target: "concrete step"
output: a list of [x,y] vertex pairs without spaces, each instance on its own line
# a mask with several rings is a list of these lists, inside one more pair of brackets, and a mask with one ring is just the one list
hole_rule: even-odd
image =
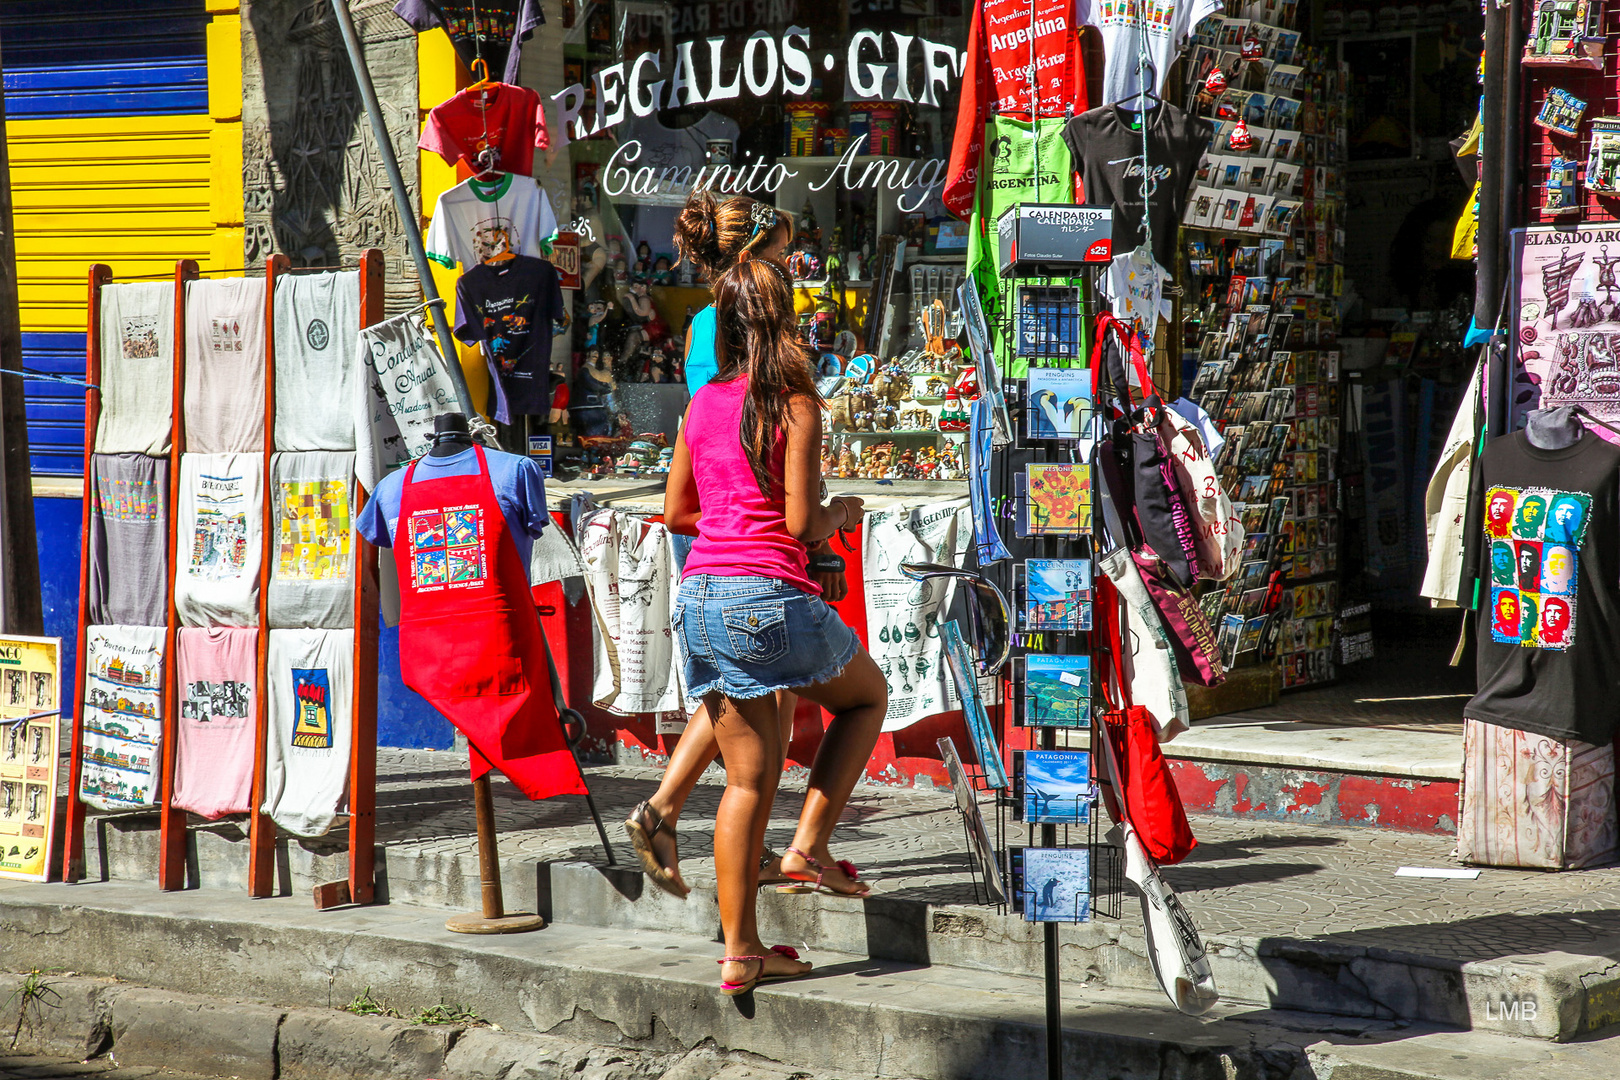
[[[1486,870],[1480,882],[1416,882],[1391,876],[1396,864],[1443,865],[1444,840],[1302,825],[1280,834],[1274,826],[1196,819],[1202,845],[1186,863],[1165,871],[1200,924],[1224,999],[1238,1005],[1317,1013],[1366,1021],[1416,1022],[1564,1041],[1620,1021],[1620,902],[1620,872],[1554,876]],[[1041,971],[1041,929],[990,906],[946,902],[963,894],[960,886],[909,883],[897,859],[877,870],[877,894],[864,901],[828,896],[761,893],[760,920],[767,940],[977,978],[982,974]],[[514,852],[503,838],[502,878],[509,909],[537,910],[553,922],[608,931],[674,933],[713,942],[720,933],[710,865],[690,856],[682,865],[693,891],[683,902],[651,886],[637,868]],[[445,840],[432,844],[379,846],[380,899],[391,904],[445,910],[476,910],[480,877],[470,843]],[[1127,894],[1121,919],[1062,927],[1062,951],[1069,969],[1087,983],[1162,1001],[1146,955],[1138,903]],[[90,844],[96,870],[159,897],[155,889],[156,823],[150,816],[99,820],[103,842]],[[231,903],[244,892],[247,845],[234,825],[211,825],[191,832],[196,896]],[[338,834],[319,841],[280,841],[277,861],[282,895],[306,905],[313,885],[346,876],[344,839]],[[702,841],[684,832],[688,852]],[[1572,891],[1537,896],[1556,886]],[[621,842],[620,859],[634,858]]]
[[1201,721],[1164,747],[1185,805],[1191,811],[1248,820],[1372,827],[1455,836],[1462,740],[1449,724],[1438,729],[1361,727],[1234,716]]
[[[444,913],[398,905],[313,912],[304,896],[250,901],[201,890],[166,895],[133,883],[62,885],[0,883],[0,967],[19,971],[42,966],[130,980],[177,992],[295,1007],[338,1007],[365,990],[377,999],[417,1003],[445,1000],[469,1006],[508,1032],[536,1032],[643,1049],[687,1050],[703,1042],[819,1071],[905,1080],[1019,1080],[1044,1076],[1044,986],[1026,975],[909,964],[815,949],[816,974],[729,1000],[716,990],[716,943],[690,934],[554,924],[540,933],[494,937],[459,936],[444,929]],[[1063,1043],[1067,1076],[1077,1079],[1184,1080],[1197,1077],[1267,1080],[1478,1080],[1561,1080],[1613,1074],[1616,1057],[1608,1042],[1563,1045],[1375,1020],[1334,1020],[1315,1015],[1228,1005],[1197,1021],[1177,1014],[1159,996],[1103,985],[1070,954],[1064,958]]]

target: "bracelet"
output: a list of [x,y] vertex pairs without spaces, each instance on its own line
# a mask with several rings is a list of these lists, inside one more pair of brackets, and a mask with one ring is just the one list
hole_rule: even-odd
[[849,516],[848,503],[841,501],[838,503],[843,510],[843,518],[841,523],[835,531],[840,532],[845,530],[849,523]]

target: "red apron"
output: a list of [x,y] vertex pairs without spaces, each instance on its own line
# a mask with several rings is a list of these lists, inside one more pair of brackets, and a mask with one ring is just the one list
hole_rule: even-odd
[[475,445],[478,473],[414,481],[415,461],[406,474],[394,539],[400,594],[400,662],[404,684],[421,694],[468,738],[473,779],[496,767],[532,799],[587,792],[575,758],[567,746],[554,701],[548,692],[549,672],[527,575],[490,480],[484,448]]

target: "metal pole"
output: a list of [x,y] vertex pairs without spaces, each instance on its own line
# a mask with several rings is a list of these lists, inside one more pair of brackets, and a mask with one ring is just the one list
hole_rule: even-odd
[[418,212],[412,204],[401,174],[394,149],[346,0],[332,0],[332,5],[390,184],[403,232],[417,269],[424,299],[428,300],[439,345],[463,415],[473,417],[472,399],[452,339],[449,325],[441,304],[430,302],[439,299],[421,235]]
[[[1504,246],[1503,213],[1506,198],[1514,197],[1501,189],[1507,174],[1504,140],[1506,86],[1502,71],[1514,58],[1507,56],[1509,32],[1507,11],[1493,3],[1486,6],[1483,94],[1481,108],[1482,130],[1480,144],[1476,287],[1474,323],[1483,330],[1497,325],[1502,285],[1504,280],[1503,257]],[[1488,410],[1487,417],[1487,438],[1507,434],[1511,386],[1505,353],[1488,345],[1486,368]]]
[[[1057,922],[1045,922],[1043,926],[1043,937],[1046,1031],[1046,1059],[1048,1080],[1063,1080],[1063,1065],[1060,968],[1059,959],[1059,928]],[[1046,750],[1057,749],[1057,729],[1044,726],[1041,730],[1041,747]],[[1041,840],[1043,847],[1055,847],[1057,843],[1057,825],[1041,825]]]

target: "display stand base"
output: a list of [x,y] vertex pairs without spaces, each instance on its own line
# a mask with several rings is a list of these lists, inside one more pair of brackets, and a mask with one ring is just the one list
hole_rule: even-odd
[[529,932],[542,929],[547,924],[541,915],[529,913],[514,913],[492,918],[474,913],[454,915],[445,922],[446,929],[453,932],[471,934],[503,934]]

